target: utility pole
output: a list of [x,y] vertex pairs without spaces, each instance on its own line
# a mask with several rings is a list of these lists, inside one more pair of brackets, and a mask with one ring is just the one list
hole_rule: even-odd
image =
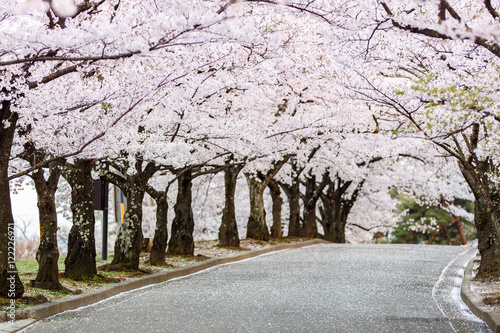
[[103,209],[102,232],[102,260],[107,260],[108,240],[108,224],[109,192],[109,182],[103,180],[102,183],[103,190],[102,191],[102,205]]
[[103,210],[102,229],[102,260],[107,260],[108,234],[108,226],[109,196],[109,182],[102,180],[94,180],[94,210]]

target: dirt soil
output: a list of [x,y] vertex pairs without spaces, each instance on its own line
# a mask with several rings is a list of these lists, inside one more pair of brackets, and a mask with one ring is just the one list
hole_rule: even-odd
[[[165,265],[157,266],[149,264],[149,253],[145,252],[141,253],[139,270],[135,271],[119,272],[111,272],[100,269],[99,267],[104,268],[106,263],[98,265],[98,275],[91,280],[83,281],[75,281],[62,276],[64,272],[59,272],[61,284],[68,289],[72,292],[60,291],[54,291],[31,287],[29,281],[33,279],[36,275],[36,271],[31,272],[21,273],[20,277],[25,286],[25,293],[22,299],[16,300],[16,308],[19,310],[48,301],[70,297],[84,293],[89,293],[109,285],[140,277],[146,275],[158,272],[169,271],[193,265],[201,261],[216,257],[224,257],[236,255],[242,252],[249,251],[286,243],[296,243],[310,240],[310,238],[285,238],[287,239],[271,240],[267,242],[250,239],[242,239],[239,248],[223,247],[218,245],[218,240],[204,241],[195,241],[195,248],[193,256],[167,255]],[[10,300],[4,298],[0,298],[0,310],[10,305]]]

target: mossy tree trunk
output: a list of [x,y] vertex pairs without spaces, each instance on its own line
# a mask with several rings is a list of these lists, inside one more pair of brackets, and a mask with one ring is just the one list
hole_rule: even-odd
[[114,248],[114,257],[110,266],[116,266],[116,270],[125,269],[138,269],[140,254],[142,247],[143,238],[142,227],[142,204],[145,192],[142,181],[138,175],[127,176],[127,186],[123,190],[127,200],[127,208],[125,212],[123,221],[118,232]]
[[259,180],[248,174],[245,174],[249,190],[250,206],[250,213],[249,218],[247,224],[247,238],[252,238],[257,240],[261,240],[268,241],[270,237],[269,231],[266,222],[266,213],[265,211],[263,195],[266,184],[264,184]]
[[271,229],[271,238],[282,238],[282,222],[281,215],[283,202],[283,198],[281,197],[281,193],[279,185],[275,181],[271,180],[269,183],[268,187],[270,191],[272,199],[272,207],[273,223]]
[[59,252],[57,238],[58,225],[57,222],[57,214],[55,200],[55,193],[57,189],[57,185],[62,172],[63,163],[51,163],[49,177],[45,180],[44,170],[41,168],[32,173],[31,177],[34,181],[38,199],[37,202],[39,214],[40,232],[40,244],[36,254],[36,258],[39,266],[36,278],[32,282],[33,287],[56,290],[61,289],[66,289],[60,284],[58,273],[58,264]]
[[194,255],[194,241],[193,237],[194,225],[194,221],[192,207],[192,169],[187,169],[178,175],[178,189],[176,203],[174,207],[175,216],[172,224],[171,237],[168,246],[168,254],[187,255]]
[[238,166],[234,166],[225,170],[224,174],[225,194],[225,205],[223,211],[221,225],[219,229],[219,244],[224,246],[239,247],[240,243],[239,235],[236,221],[235,208],[235,203],[234,201],[237,178],[242,168]]
[[91,174],[93,167],[94,161],[89,159],[76,159],[73,164],[67,163],[63,171],[63,177],[67,180],[71,187],[71,202],[72,220],[73,224],[68,237],[68,253],[65,262],[65,272],[64,276],[77,280],[82,280],[91,279],[97,274],[96,261],[95,227],[94,206],[94,193],[93,180]]
[[14,259],[14,221],[12,213],[8,175],[8,166],[11,154],[12,145],[18,118],[18,114],[10,111],[10,101],[1,101],[0,107],[0,124],[8,124],[8,127],[0,126],[0,297],[19,298],[24,294],[24,286],[17,271]]
[[[158,169],[153,162],[148,163],[143,169],[143,161],[139,160],[135,162],[135,173],[124,175],[108,171],[104,174],[104,179],[121,188],[127,199],[127,208],[125,212],[124,218],[117,235],[114,248],[114,256],[113,260],[109,266],[109,270],[138,269],[141,249],[143,240],[142,225],[142,204],[146,189],[145,185]],[[117,170],[120,167],[116,166]]]

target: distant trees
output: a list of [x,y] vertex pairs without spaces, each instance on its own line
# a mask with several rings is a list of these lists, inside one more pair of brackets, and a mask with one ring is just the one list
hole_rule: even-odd
[[417,244],[425,242],[427,244],[440,244],[451,245],[466,244],[468,240],[476,239],[476,232],[470,232],[473,228],[473,215],[474,210],[472,202],[456,199],[453,203],[455,212],[457,208],[463,209],[462,216],[452,213],[443,199],[444,205],[430,206],[432,207],[417,203],[414,199],[404,196],[399,196],[401,204],[397,207],[401,213],[406,214],[401,216],[397,226],[391,231],[390,238],[390,243],[410,243]]

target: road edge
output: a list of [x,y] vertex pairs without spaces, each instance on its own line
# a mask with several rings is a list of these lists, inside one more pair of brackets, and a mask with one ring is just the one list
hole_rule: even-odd
[[461,290],[460,294],[463,301],[469,308],[473,313],[485,322],[492,331],[496,333],[500,333],[500,313],[495,312],[490,310],[483,305],[482,301],[473,294],[470,289],[470,286],[472,278],[472,273],[474,261],[477,260],[474,256],[468,263],[464,272],[464,277],[462,283]]
[[9,332],[15,332],[20,329],[16,322],[23,322],[27,323],[30,320],[28,325],[36,321],[50,317],[65,311],[72,310],[91,305],[122,293],[164,282],[169,280],[186,276],[217,266],[245,260],[265,254],[284,250],[293,249],[322,244],[329,244],[331,243],[321,239],[316,239],[304,242],[289,244],[281,244],[247,252],[232,256],[217,258],[212,258],[189,267],[181,268],[172,271],[156,273],[135,279],[118,283],[113,285],[91,293],[75,296],[69,299],[64,299],[52,301],[23,310],[16,312],[16,320],[14,324],[7,323],[7,316],[0,312],[0,333]]

